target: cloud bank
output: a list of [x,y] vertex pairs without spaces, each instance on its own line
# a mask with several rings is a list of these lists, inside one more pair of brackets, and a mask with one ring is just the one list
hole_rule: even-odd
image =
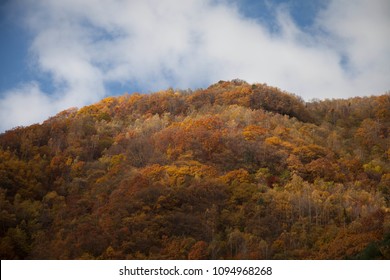
[[51,83],[50,93],[41,89],[40,80],[28,81],[0,95],[0,131],[17,126],[40,122],[66,108],[89,104],[109,95],[120,94],[120,92],[110,92],[110,84],[128,85],[129,89],[134,85],[146,92],[172,87],[177,88],[195,88],[204,87],[219,80],[239,78],[251,82],[263,82],[297,94],[308,100],[312,98],[339,98],[382,93],[390,89],[390,30],[390,2],[386,0],[331,1],[316,17],[312,26],[303,29],[294,22],[287,5],[274,5],[276,32],[260,21],[246,17],[239,11],[239,2],[204,0],[129,1],[125,0],[69,0],[65,1],[45,0],[18,0],[18,7],[23,10],[25,23],[34,38],[29,49],[31,62],[36,72],[48,76]]

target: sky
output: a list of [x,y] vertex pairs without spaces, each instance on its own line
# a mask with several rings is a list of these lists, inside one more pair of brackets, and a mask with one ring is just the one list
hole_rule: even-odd
[[105,97],[135,92],[148,93],[169,88],[180,89],[193,89],[204,88],[221,80],[242,79],[250,83],[265,83],[300,96],[305,100],[377,95],[390,91],[390,0],[384,0],[162,0],[0,0],[0,133],[15,127],[39,123],[63,110],[72,107],[80,107],[97,102]]

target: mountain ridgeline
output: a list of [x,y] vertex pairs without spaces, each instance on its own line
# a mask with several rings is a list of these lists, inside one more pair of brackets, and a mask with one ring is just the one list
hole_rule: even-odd
[[227,82],[221,81],[204,90],[169,90],[148,94],[131,94],[106,98],[95,104],[78,109],[74,108],[62,112],[40,124],[12,129],[0,135],[0,259],[390,259],[390,93],[379,96],[305,102],[299,97],[263,84],[249,84],[239,79]]

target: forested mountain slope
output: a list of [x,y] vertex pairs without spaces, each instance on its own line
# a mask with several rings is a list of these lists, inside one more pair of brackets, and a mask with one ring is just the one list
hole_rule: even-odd
[[133,94],[107,98],[91,106],[64,111],[40,124],[14,129],[0,135],[0,253],[2,259],[330,259],[356,258],[390,259],[390,139],[390,94],[372,97],[317,101],[306,103],[298,97],[263,84],[251,84],[238,80],[227,82],[221,81],[206,89],[179,91],[169,90],[148,94]]

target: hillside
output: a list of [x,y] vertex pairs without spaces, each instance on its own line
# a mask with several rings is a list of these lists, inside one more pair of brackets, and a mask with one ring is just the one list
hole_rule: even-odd
[[171,89],[150,94],[133,94],[107,98],[91,106],[66,110],[40,124],[12,129],[0,135],[0,259],[351,259],[390,259],[390,93],[373,97],[358,97],[345,100],[328,100],[305,103],[301,98],[264,84],[249,84],[239,79],[228,82],[220,81],[206,89],[177,91]]

